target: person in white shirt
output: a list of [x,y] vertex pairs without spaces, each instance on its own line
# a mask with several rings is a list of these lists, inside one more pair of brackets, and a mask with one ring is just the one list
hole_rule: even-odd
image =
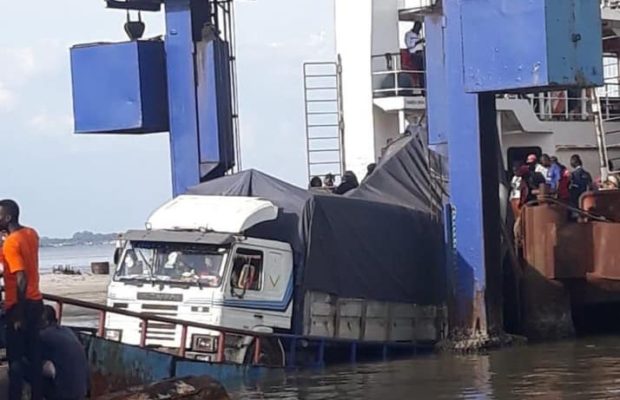
[[405,44],[410,53],[411,54],[421,53],[424,49],[424,45],[425,41],[421,34],[422,26],[421,22],[415,22],[411,30],[407,31],[405,38]]
[[517,161],[513,163],[513,176],[511,181],[511,185],[510,200],[511,206],[515,219],[519,217],[519,208],[521,199],[522,177],[517,174],[517,172],[522,165],[522,161]]
[[408,51],[411,62],[410,64],[415,72],[412,75],[415,87],[424,87],[424,79],[423,72],[425,68],[424,65],[424,53],[425,39],[423,38],[421,33],[422,29],[422,22],[415,22],[413,28],[405,33],[405,45]]
[[527,158],[527,165],[530,165],[535,164],[534,171],[541,174],[546,178],[548,174],[548,168],[545,167],[539,163],[538,164],[538,159],[536,155],[534,154],[530,154]]

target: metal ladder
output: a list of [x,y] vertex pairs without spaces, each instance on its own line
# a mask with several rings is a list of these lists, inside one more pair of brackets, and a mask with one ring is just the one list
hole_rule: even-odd
[[342,94],[342,73],[340,57],[337,62],[307,62],[303,64],[304,76],[304,89],[307,159],[307,170],[309,179],[316,176],[322,177],[330,173],[337,177],[342,175],[345,171],[344,150],[344,128]]
[[619,174],[620,172],[619,166],[614,165],[613,170],[610,170],[609,165],[609,147],[607,143],[607,137],[620,134],[620,131],[611,131],[607,132],[605,128],[605,122],[618,121],[617,117],[606,119],[604,117],[600,97],[596,89],[592,89],[588,91],[591,104],[591,109],[595,125],[595,130],[597,141],[597,146],[599,154],[601,182],[606,182],[610,174]]

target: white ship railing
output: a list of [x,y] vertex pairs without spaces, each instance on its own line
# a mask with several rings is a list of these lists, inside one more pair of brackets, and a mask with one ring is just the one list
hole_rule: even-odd
[[373,95],[375,98],[382,97],[405,96],[405,97],[416,96],[424,96],[425,92],[425,72],[423,69],[415,68],[407,63],[403,58],[400,53],[386,53],[384,54],[372,56]]
[[[594,119],[591,109],[591,102],[589,94],[589,89],[575,89],[573,90],[551,91],[537,93],[529,95],[504,95],[503,98],[526,98],[530,103],[535,113],[540,120],[547,121],[586,121]],[[616,83],[608,83],[604,86],[596,89],[601,99],[601,104],[604,120],[608,122],[615,121],[620,121],[620,84]]]
[[[414,65],[405,49],[398,53],[387,53],[371,56],[373,98],[395,97],[408,97],[425,96],[426,92],[425,83],[425,71]],[[536,116],[543,121],[588,121],[593,119],[588,89],[571,89],[540,92],[535,94],[519,95],[508,94],[499,96],[506,99],[525,99],[529,101]],[[601,101],[604,121],[620,121],[620,79],[618,75],[617,59],[613,58],[613,62],[606,60],[605,66],[606,84],[602,87],[596,89]]]
[[611,8],[613,9],[620,8],[620,0],[601,0],[601,7],[606,8]]

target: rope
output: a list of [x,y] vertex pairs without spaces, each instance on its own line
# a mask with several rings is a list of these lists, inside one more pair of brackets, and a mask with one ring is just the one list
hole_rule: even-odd
[[605,217],[596,215],[584,210],[580,209],[581,208],[576,208],[558,200],[548,197],[541,199],[533,200],[525,204],[524,207],[529,207],[540,204],[546,202],[552,203],[560,206],[570,211],[575,212],[579,214],[600,222],[616,222]]

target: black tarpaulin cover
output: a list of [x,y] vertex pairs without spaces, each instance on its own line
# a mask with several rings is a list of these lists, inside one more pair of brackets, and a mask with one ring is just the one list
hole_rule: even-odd
[[256,170],[251,169],[232,175],[226,176],[194,186],[188,190],[188,194],[260,197],[270,201],[279,207],[278,219],[259,224],[246,232],[250,236],[266,239],[287,242],[292,245],[296,267],[302,265],[305,257],[305,245],[301,231],[303,211],[306,203],[312,196],[307,190],[302,189]]
[[441,194],[442,188],[433,184],[427,159],[433,155],[416,136],[406,136],[400,138],[391,145],[373,173],[363,181],[357,189],[348,192],[345,196],[355,198],[392,204],[427,212],[436,212],[441,209],[442,198]]
[[269,200],[281,208],[278,220],[261,223],[248,231],[249,236],[289,242],[295,254],[296,280],[296,299],[298,307],[306,290],[314,290],[347,297],[420,304],[441,304],[445,297],[445,283],[443,261],[443,239],[441,225],[426,211],[374,201],[326,194],[316,194],[296,187],[254,170],[238,173],[195,186],[189,190],[189,194],[255,196]]
[[306,265],[303,275],[305,289],[337,294],[342,297],[361,298],[395,302],[413,303],[422,305],[441,304],[445,298],[445,277],[443,263],[443,236],[440,224],[427,213],[388,204],[336,196],[318,195],[308,201],[303,220],[307,246]]

